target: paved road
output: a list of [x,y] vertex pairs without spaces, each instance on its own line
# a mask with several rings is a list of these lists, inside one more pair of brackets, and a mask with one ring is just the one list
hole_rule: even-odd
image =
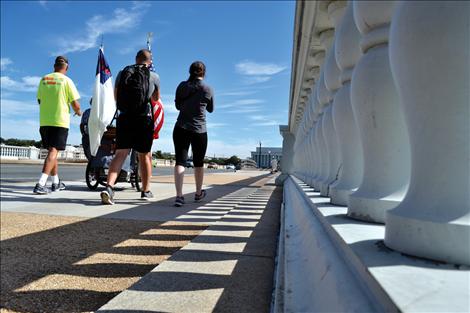
[[[1,164],[1,180],[4,180],[20,182],[27,182],[34,181],[38,179],[42,169],[42,165],[36,164]],[[59,175],[62,180],[67,181],[84,181],[85,177],[85,164],[68,164],[64,165],[59,165]],[[173,175],[173,167],[159,167],[157,168],[153,168],[153,176]],[[186,174],[192,174],[194,170],[190,169],[186,169]],[[210,170],[210,172],[223,172],[226,170]]]

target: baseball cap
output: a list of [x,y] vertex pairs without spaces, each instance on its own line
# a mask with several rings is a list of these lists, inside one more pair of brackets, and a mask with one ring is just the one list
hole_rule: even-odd
[[55,60],[55,65],[66,64],[68,65],[69,64],[68,59],[64,56],[58,56]]

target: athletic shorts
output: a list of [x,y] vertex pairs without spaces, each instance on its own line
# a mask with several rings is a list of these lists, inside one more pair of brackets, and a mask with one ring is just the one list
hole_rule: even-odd
[[40,133],[42,142],[42,146],[46,149],[52,148],[56,148],[58,150],[65,150],[68,134],[69,129],[67,128],[51,126],[40,126]]
[[136,117],[130,117],[122,114],[117,118],[116,129],[116,149],[133,149],[141,153],[147,153],[151,151],[153,140],[153,122],[152,118],[148,116]]
[[207,149],[207,144],[208,140],[207,133],[198,133],[192,132],[182,128],[175,126],[173,133],[173,138],[175,150],[176,160],[177,165],[185,166],[187,161],[188,155],[189,146],[191,145],[193,157],[193,161],[194,167],[203,167],[205,154]]

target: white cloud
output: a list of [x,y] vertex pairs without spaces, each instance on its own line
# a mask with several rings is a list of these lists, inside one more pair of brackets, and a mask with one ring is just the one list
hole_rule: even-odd
[[249,118],[257,123],[252,125],[252,126],[256,127],[257,126],[271,126],[280,125],[281,123],[275,120],[274,120],[272,116],[260,115],[250,115]]
[[36,102],[32,101],[22,101],[0,98],[0,106],[2,114],[2,123],[4,117],[32,116],[38,116],[39,112],[39,106]]
[[276,126],[281,125],[281,123],[277,121],[273,120],[269,120],[264,122],[258,123],[254,126]]
[[222,156],[229,157],[233,155],[237,155],[238,157],[245,158],[251,156],[250,151],[253,151],[257,145],[257,140],[253,139],[248,139],[243,142],[245,143],[237,144],[227,140],[223,141],[219,140],[211,140],[210,138],[211,134],[209,133],[208,149],[206,155],[209,156],[213,156],[214,154],[217,156]]
[[230,108],[234,107],[245,106],[255,104],[259,104],[265,102],[264,100],[260,99],[240,99],[242,100],[238,100],[231,102],[225,104],[219,105],[219,108]]
[[[3,138],[8,138],[31,139],[38,140],[40,139],[39,128],[39,105],[33,101],[23,101],[1,98],[0,103],[1,117],[0,130]],[[71,123],[67,143],[72,144],[81,144],[81,136],[78,124],[79,125],[81,118],[76,116],[71,116]]]
[[239,108],[234,108],[229,111],[226,112],[228,113],[233,114],[252,113],[258,112],[263,110],[261,109],[263,108],[258,107],[243,107]]
[[243,82],[249,85],[267,82],[275,75],[285,70],[287,67],[271,63],[259,63],[247,60],[236,63],[235,68],[238,73],[244,76]]
[[0,125],[2,137],[5,138],[33,139],[37,140],[40,139],[39,131],[39,105],[31,101],[21,101],[2,98],[0,99],[1,121]]
[[243,75],[256,76],[270,76],[281,72],[286,69],[286,67],[271,63],[258,63],[246,60],[236,63],[236,68],[237,72]]
[[250,119],[259,121],[260,120],[265,120],[266,118],[265,116],[261,115],[253,115],[248,117],[250,118]]
[[[20,119],[6,118],[2,116],[1,123],[0,128],[1,126],[1,133],[3,138],[8,138],[29,139],[40,140],[39,127],[39,118],[35,119]],[[19,124],[22,127],[18,127]]]
[[245,77],[244,82],[246,84],[254,84],[266,82],[270,80],[271,78],[271,76],[248,76],[250,77]]
[[217,96],[245,96],[250,95],[256,93],[256,91],[226,91],[228,92],[223,92],[217,93]]
[[80,32],[88,34],[83,37],[79,37],[74,40],[70,40],[70,37],[59,39],[59,49],[53,55],[70,53],[71,52],[84,51],[97,46],[98,45],[98,41],[103,34],[124,33],[136,27],[140,22],[143,16],[150,4],[146,2],[133,2],[133,5],[130,10],[121,8],[115,9],[111,17],[105,17],[101,15],[95,15],[86,22],[86,29]]
[[13,91],[26,92],[33,92],[37,91],[38,85],[40,81],[41,77],[37,76],[26,76],[21,78],[21,81],[17,81],[13,79],[12,79],[8,76],[1,76],[0,81],[2,91],[3,90]]
[[8,66],[14,62],[10,61],[12,60],[8,58],[1,58],[0,61],[0,68],[2,71],[7,69]]
[[210,129],[223,127],[227,125],[226,123],[222,123],[208,122],[207,124],[207,128]]

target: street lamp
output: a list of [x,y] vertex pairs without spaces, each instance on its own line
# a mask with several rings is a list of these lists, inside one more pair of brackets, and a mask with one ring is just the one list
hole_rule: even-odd
[[268,162],[267,167],[269,168],[271,165],[271,152],[269,149],[268,154]]
[[259,142],[259,151],[258,164],[258,168],[261,168],[261,146],[262,144],[260,140]]

